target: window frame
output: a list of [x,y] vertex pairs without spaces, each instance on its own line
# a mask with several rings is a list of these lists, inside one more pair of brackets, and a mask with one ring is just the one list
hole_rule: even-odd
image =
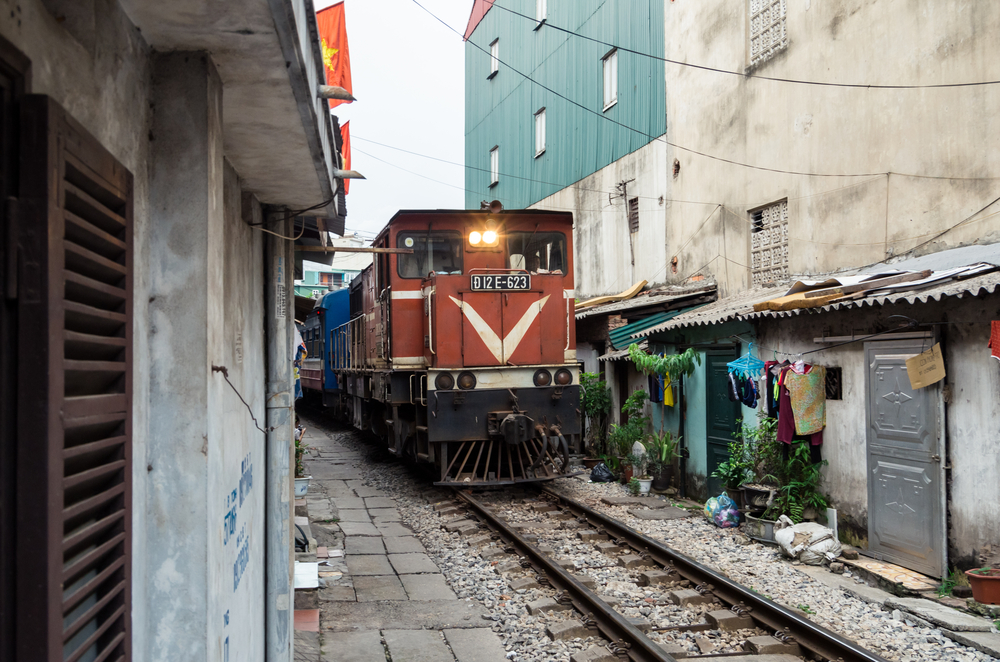
[[[617,104],[618,100],[618,48],[613,48],[601,58],[602,66],[602,88],[603,112],[608,110]],[[609,100],[609,92],[613,93]]]
[[546,140],[547,121],[546,116],[546,107],[543,106],[534,113],[535,145],[535,151],[534,158],[538,158],[545,153],[547,147]]
[[[458,230],[443,230],[421,229],[405,230],[401,229],[396,235],[395,242],[397,248],[404,248],[403,242],[407,236],[412,237],[420,236],[427,237],[444,236],[456,240],[456,244],[459,248],[460,271],[464,274],[465,239],[462,232]],[[428,275],[412,276],[403,276],[401,269],[406,255],[396,255],[396,277],[407,280],[424,280]],[[435,272],[437,276],[459,275]]]
[[489,47],[490,51],[490,72],[487,77],[487,79],[491,79],[495,77],[499,70],[499,43],[500,39],[497,38],[491,42]]
[[499,146],[497,145],[490,149],[489,155],[490,169],[490,187],[496,186],[499,182]]
[[[507,231],[503,237],[502,247],[506,254],[505,258],[506,264],[510,265],[511,252],[510,245],[511,238],[516,235],[526,235],[531,239],[539,235],[558,235],[562,237],[560,257],[562,261],[561,277],[569,275],[570,246],[566,233],[559,230],[545,230],[541,231],[521,230]],[[545,273],[524,269],[533,275],[559,275],[547,269]]]

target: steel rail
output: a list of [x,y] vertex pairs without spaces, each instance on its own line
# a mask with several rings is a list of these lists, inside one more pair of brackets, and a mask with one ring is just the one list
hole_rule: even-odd
[[802,648],[825,660],[849,662],[889,662],[882,657],[739,584],[727,577],[608,516],[548,488],[541,489],[578,516],[585,516],[590,524],[600,526],[613,537],[626,542],[639,553],[648,553],[651,559],[666,568],[673,569],[682,577],[698,585],[707,585],[713,595],[729,606],[743,604],[750,608],[748,616],[762,628],[772,633],[788,631]]
[[489,528],[513,545],[520,555],[528,559],[537,573],[555,587],[569,595],[576,610],[594,621],[600,633],[611,642],[628,643],[628,658],[637,662],[677,662],[674,658],[593,592],[534,545],[524,540],[521,535],[469,494],[456,489],[455,494],[473,509]]

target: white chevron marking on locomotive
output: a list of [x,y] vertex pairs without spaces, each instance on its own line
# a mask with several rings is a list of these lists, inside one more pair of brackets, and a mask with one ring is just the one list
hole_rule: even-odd
[[488,349],[498,362],[506,364],[517,348],[534,320],[541,311],[551,295],[547,295],[538,301],[537,305],[531,305],[522,317],[502,341],[498,335],[470,304],[450,296],[449,297],[461,310],[481,338]]

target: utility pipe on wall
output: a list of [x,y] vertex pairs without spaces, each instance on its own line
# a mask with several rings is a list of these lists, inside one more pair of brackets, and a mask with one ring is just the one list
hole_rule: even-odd
[[[293,242],[266,232],[264,253],[266,373],[266,429],[265,574],[265,653],[267,662],[293,662],[293,604],[292,507],[291,497],[293,480],[291,468],[294,410],[292,375],[293,329]],[[292,222],[285,214],[265,212],[264,226],[281,236],[292,236]]]

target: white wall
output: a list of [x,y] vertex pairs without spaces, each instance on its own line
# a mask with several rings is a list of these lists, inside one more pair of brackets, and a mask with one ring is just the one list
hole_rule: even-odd
[[[648,280],[651,285],[667,282],[665,218],[667,203],[659,201],[666,193],[667,166],[665,162],[666,146],[662,141],[654,141],[576,183],[573,188],[565,188],[531,206],[537,209],[572,211],[574,215],[574,240],[576,296],[580,300],[625,290],[638,280]],[[618,196],[610,199],[607,192],[614,191],[617,183],[634,178],[627,188],[628,198],[639,197],[639,231],[631,236],[627,217],[627,201]],[[633,248],[635,259],[634,267],[631,260]]]
[[[876,262],[912,248],[968,217],[996,197],[994,179],[1000,172],[1000,117],[992,110],[1000,106],[1000,86],[937,89],[892,90],[810,86],[748,78],[667,64],[667,137],[672,143],[713,156],[767,168],[821,174],[862,174],[856,177],[784,174],[734,165],[671,147],[666,160],[679,159],[682,170],[671,185],[670,198],[723,206],[701,230],[706,209],[675,202],[667,216],[669,246],[691,242],[679,257],[677,279],[707,265],[702,273],[716,276],[724,296],[749,286],[749,210],[784,198],[789,199],[790,271],[794,274],[814,274]],[[856,0],[787,2],[788,48],[755,70],[756,75],[819,81],[894,84],[927,84],[997,80],[1000,76],[994,36],[1000,28],[1000,3],[943,3],[930,0],[903,2],[863,2]],[[709,0],[695,3],[666,3],[666,58],[742,73],[747,66],[747,1]],[[923,252],[977,242],[1000,241],[1000,216],[964,225],[919,249]]]

